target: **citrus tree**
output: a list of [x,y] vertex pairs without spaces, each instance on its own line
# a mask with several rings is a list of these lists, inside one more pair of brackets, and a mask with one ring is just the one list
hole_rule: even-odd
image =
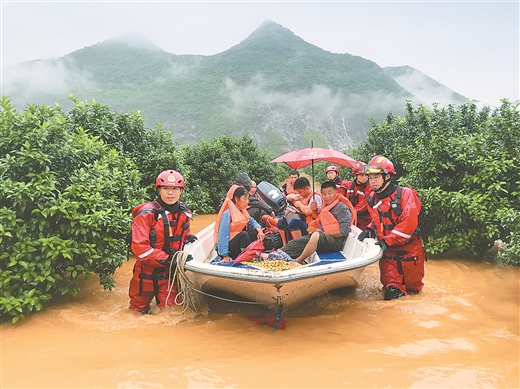
[[148,197],[155,196],[153,188],[157,175],[166,169],[183,170],[178,161],[176,144],[172,140],[172,133],[167,131],[159,124],[155,128],[147,129],[144,125],[144,119],[140,112],[131,111],[127,113],[120,113],[112,111],[109,107],[96,102],[80,101],[74,96],[69,97],[75,104],[71,111],[67,113],[67,126],[72,130],[80,128],[99,139],[118,152],[120,156],[128,158],[135,164],[141,174],[140,186],[147,189]]
[[60,294],[76,294],[79,289],[75,279],[83,275],[98,274],[102,285],[110,290],[114,284],[113,274],[127,256],[126,237],[131,219],[130,208],[145,194],[140,185],[141,176],[134,163],[123,157],[113,148],[80,127],[72,125],[60,107],[39,106],[29,105],[23,112],[16,111],[7,97],[0,99],[0,220],[0,311],[2,319],[16,321],[31,312],[41,310],[45,302]]
[[260,150],[248,134],[238,139],[226,136],[222,136],[209,142],[203,140],[197,144],[181,147],[181,160],[191,180],[187,185],[190,190],[188,195],[194,195],[199,196],[199,207],[206,212],[218,212],[218,206],[222,197],[234,182],[238,172],[245,172],[258,183],[264,180],[270,182],[275,181],[276,173],[276,166],[268,163],[272,159],[267,152]]
[[504,98],[500,107],[493,109],[486,107],[480,109],[473,103],[441,108],[436,105],[430,108],[421,105],[414,107],[408,102],[405,117],[396,117],[391,114],[380,124],[373,123],[366,141],[355,150],[354,154],[358,159],[367,161],[375,155],[381,154],[392,160],[396,166],[400,183],[417,189],[428,214],[427,231],[429,238],[427,249],[432,255],[453,251],[468,257],[481,257],[498,239],[506,242],[508,250],[499,254],[499,258],[509,264],[520,264],[520,119],[518,105],[513,105]]

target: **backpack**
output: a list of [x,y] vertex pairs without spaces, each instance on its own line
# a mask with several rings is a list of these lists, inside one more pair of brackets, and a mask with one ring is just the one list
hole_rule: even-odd
[[263,243],[264,243],[265,250],[271,250],[280,248],[283,246],[283,242],[279,231],[275,231],[271,233],[266,233],[265,236]]

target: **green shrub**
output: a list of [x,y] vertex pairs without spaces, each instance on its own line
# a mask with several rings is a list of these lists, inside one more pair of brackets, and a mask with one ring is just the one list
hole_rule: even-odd
[[272,159],[267,152],[259,150],[249,135],[245,134],[242,138],[237,139],[226,136],[219,137],[210,142],[202,141],[195,145],[181,146],[182,162],[188,173],[191,181],[186,184],[189,189],[185,196],[199,196],[198,209],[204,212],[217,212],[220,200],[234,182],[238,172],[245,172],[258,183],[263,180],[270,182],[275,181],[276,173],[276,167],[268,162]]
[[140,187],[147,189],[148,197],[155,196],[154,189],[155,179],[160,172],[167,169],[174,169],[183,173],[183,168],[178,164],[176,146],[171,138],[172,134],[166,131],[159,125],[152,129],[146,129],[144,125],[144,119],[139,112],[121,113],[113,112],[109,108],[94,101],[90,102],[82,102],[72,95],[71,100],[76,104],[67,116],[67,124],[71,130],[81,128],[100,139],[110,147],[115,149],[123,157],[129,158],[135,165],[141,174]]
[[125,237],[129,229],[131,208],[144,194],[139,185],[141,176],[133,163],[96,137],[77,127],[71,126],[60,107],[30,106],[23,112],[17,112],[4,96],[0,102],[0,219],[0,286],[2,293],[0,297],[0,309],[3,322],[10,319],[14,322],[31,312],[42,310],[44,302],[51,300],[57,294],[77,294],[78,288],[75,278],[97,274],[103,287],[110,289],[114,286],[113,274],[126,258],[127,252]]
[[406,118],[394,117],[390,114],[385,121],[378,125],[374,123],[368,135],[368,140],[355,150],[354,157],[366,161],[379,153],[392,160],[396,167],[400,183],[417,189],[428,214],[427,233],[429,237],[427,251],[434,255],[454,250],[467,257],[480,257],[494,245],[495,240],[501,239],[508,244],[508,252],[499,254],[506,263],[520,265],[520,248],[518,244],[520,201],[520,113],[517,105],[513,105],[507,100],[503,100],[501,106],[492,111],[488,106],[480,110],[472,103],[442,108],[434,105],[431,109],[421,105],[415,108],[408,104]]

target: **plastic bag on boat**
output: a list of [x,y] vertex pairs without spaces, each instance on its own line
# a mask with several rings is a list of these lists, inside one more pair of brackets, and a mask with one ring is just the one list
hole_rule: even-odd
[[260,239],[256,239],[256,240],[249,244],[236,258],[232,264],[236,264],[245,261],[249,261],[260,256],[260,254],[264,249],[264,245],[262,240]]
[[289,254],[285,253],[286,252],[279,250],[274,251],[270,252],[267,258],[268,261],[281,260],[288,262],[294,262],[294,259],[289,256]]

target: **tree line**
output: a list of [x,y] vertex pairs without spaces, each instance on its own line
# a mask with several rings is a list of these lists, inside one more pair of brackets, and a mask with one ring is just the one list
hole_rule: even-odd
[[[41,310],[46,302],[61,294],[76,295],[79,289],[77,278],[98,275],[104,288],[111,289],[115,283],[113,275],[128,257],[126,237],[130,229],[132,207],[154,197],[153,184],[158,173],[171,167],[185,176],[186,189],[182,199],[195,214],[215,213],[221,197],[233,182],[238,172],[245,171],[256,181],[279,182],[287,176],[290,169],[284,165],[270,164],[270,150],[260,150],[248,134],[238,139],[225,136],[188,146],[172,143],[172,134],[160,125],[147,129],[139,112],[118,113],[94,101],[85,103],[72,96],[73,108],[67,113],[59,106],[30,105],[18,112],[5,96],[0,99],[0,280],[0,310],[2,321],[23,319],[27,314]],[[417,188],[428,214],[427,251],[431,254],[454,253],[465,257],[481,258],[499,238],[507,245],[507,250],[498,252],[497,259],[505,265],[520,265],[520,178],[518,158],[520,154],[520,118],[517,106],[504,99],[500,107],[478,109],[474,103],[442,108],[406,105],[406,116],[401,118],[390,113],[382,123],[373,122],[367,140],[350,153],[356,159],[367,162],[374,155],[383,154],[396,164],[400,183]]]

